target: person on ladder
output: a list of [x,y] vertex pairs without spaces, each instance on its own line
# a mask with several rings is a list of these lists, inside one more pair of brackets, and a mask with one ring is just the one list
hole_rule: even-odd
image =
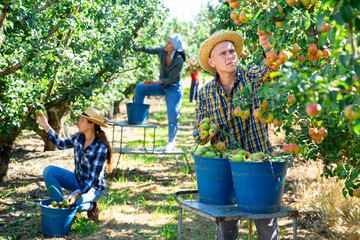
[[165,100],[167,109],[168,125],[168,142],[164,148],[164,151],[170,151],[174,150],[176,143],[176,137],[179,125],[180,111],[183,98],[183,86],[182,86],[180,73],[186,58],[185,55],[185,44],[182,38],[179,34],[175,34],[168,37],[164,47],[151,48],[145,47],[138,48],[138,50],[149,54],[157,54],[160,60],[160,73],[159,80],[155,81],[148,81],[137,85],[135,90],[134,103],[143,103],[145,96],[165,96]]

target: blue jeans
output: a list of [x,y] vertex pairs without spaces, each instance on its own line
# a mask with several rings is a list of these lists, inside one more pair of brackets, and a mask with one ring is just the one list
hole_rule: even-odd
[[175,83],[168,85],[164,88],[159,84],[146,86],[144,83],[141,83],[136,86],[135,93],[135,97],[134,102],[139,103],[143,103],[145,96],[165,96],[166,105],[167,109],[168,125],[168,132],[169,142],[175,141],[179,124],[180,110],[183,98],[183,88],[181,83],[177,84]]
[[[62,195],[63,195],[62,187],[68,190],[73,191],[69,196],[73,195],[77,189],[81,188],[80,187],[74,173],[68,170],[54,166],[47,166],[43,172],[43,176],[47,189],[52,185],[57,188]],[[81,196],[76,199],[75,203],[79,206],[78,210],[79,212],[91,210],[93,206],[93,202],[98,201],[104,194],[106,190],[98,190],[91,188],[87,193],[81,194]],[[50,188],[50,192],[52,199],[59,201],[63,200],[63,199],[54,188]]]

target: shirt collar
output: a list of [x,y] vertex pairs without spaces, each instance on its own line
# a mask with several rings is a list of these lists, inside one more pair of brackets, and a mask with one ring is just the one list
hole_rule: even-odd
[[[219,75],[216,71],[213,84],[213,87],[217,88],[221,88],[222,87],[219,82]],[[239,83],[240,79],[240,69],[238,66],[237,69],[234,81],[234,86]]]

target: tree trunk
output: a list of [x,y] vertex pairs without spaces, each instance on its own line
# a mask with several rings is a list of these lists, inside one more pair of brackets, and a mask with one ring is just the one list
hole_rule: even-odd
[[120,113],[120,105],[121,101],[122,101],[127,98],[129,97],[129,95],[133,93],[136,86],[136,84],[132,84],[130,85],[124,90],[123,95],[124,93],[124,98],[123,98],[119,100],[114,102],[113,109],[114,107],[113,115],[115,115],[119,113]]
[[113,118],[113,114],[114,110],[113,106],[109,106],[109,109],[106,111],[105,116],[107,118],[110,120]]
[[[70,110],[72,104],[67,101],[67,100],[63,102],[46,110],[47,114],[47,117],[49,125],[53,128],[55,132],[59,134],[61,130],[62,123],[62,119]],[[41,137],[44,142],[44,151],[54,151],[56,148],[54,144],[52,144],[44,130],[41,129],[37,126],[33,126],[33,130]]]
[[114,104],[113,111],[113,115],[115,115],[119,113],[120,113],[120,102],[122,101],[115,101]]
[[1,144],[0,149],[0,183],[6,182],[9,179],[8,174],[8,170],[11,154],[11,152],[13,148],[13,144],[15,140],[15,139],[11,140],[10,141],[3,144]]

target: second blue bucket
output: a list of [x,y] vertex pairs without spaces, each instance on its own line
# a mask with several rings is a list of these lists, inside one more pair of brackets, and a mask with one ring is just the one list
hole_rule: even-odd
[[128,123],[133,125],[146,123],[147,122],[148,112],[150,106],[149,104],[135,103],[126,103],[128,119]]
[[209,204],[218,205],[224,205],[235,204],[236,202],[232,179],[231,175],[231,171],[229,161],[227,158],[212,158],[195,155],[192,153],[195,163],[195,169],[197,181],[199,200],[200,202]]
[[281,201],[284,189],[284,186],[289,160],[273,162],[266,161],[264,162],[244,162],[230,161],[231,169],[238,209],[244,212],[253,213],[270,213],[279,211],[281,205]]
[[49,208],[48,205],[55,199],[48,199],[40,202],[41,210],[41,226],[42,232],[45,237],[63,237],[69,234],[75,215],[77,211],[78,207],[77,205],[72,206],[72,207],[67,209]]

